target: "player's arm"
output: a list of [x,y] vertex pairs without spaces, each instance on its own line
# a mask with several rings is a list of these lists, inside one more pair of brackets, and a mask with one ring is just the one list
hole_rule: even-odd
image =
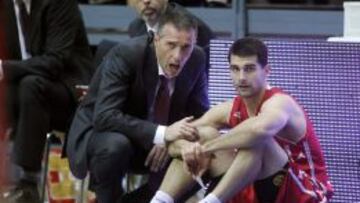
[[196,120],[192,123],[194,126],[199,127],[205,126],[212,127],[218,129],[222,128],[228,124],[228,121],[229,115],[231,111],[233,100],[225,102],[224,102],[213,107],[206,112],[203,116]]
[[[228,119],[231,109],[232,105],[232,101],[228,101],[217,105],[208,110],[203,116],[196,120],[191,123],[191,125],[195,126],[197,128],[207,127],[211,127],[217,129],[218,129],[228,124]],[[194,142],[189,141],[184,139],[179,139],[168,144],[168,146],[169,154],[173,157],[177,157],[181,156],[181,152],[183,148],[187,148],[193,144]],[[207,139],[203,137],[205,137],[200,134],[200,140],[203,141],[202,139]]]
[[263,141],[276,135],[288,122],[291,115],[295,108],[298,108],[292,98],[286,95],[279,94],[279,95],[274,96],[265,102],[262,106],[258,115],[253,117],[249,118],[230,130],[228,132],[225,136],[221,136],[206,143],[203,147],[204,152],[209,153],[219,150],[223,149],[244,148],[250,148],[258,143]]

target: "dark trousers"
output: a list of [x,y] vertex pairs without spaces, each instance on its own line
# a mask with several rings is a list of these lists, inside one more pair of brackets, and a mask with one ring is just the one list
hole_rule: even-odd
[[[167,167],[165,167],[157,173],[151,172],[144,165],[148,151],[146,151],[139,146],[134,145],[125,135],[114,132],[104,132],[100,133],[94,133],[89,141],[87,150],[88,152],[89,166],[91,182],[91,189],[95,191],[98,203],[137,203],[150,202],[151,199],[160,186],[167,169]],[[128,172],[139,174],[148,174],[149,176],[148,183],[129,194],[123,195],[122,184],[121,186],[123,175]],[[177,202],[183,202],[198,190],[190,190]]]
[[65,85],[57,81],[52,81],[39,76],[32,75],[30,76],[25,76],[15,83],[13,81],[7,85],[7,109],[9,112],[9,120],[13,130],[12,138],[14,143],[14,155],[15,163],[22,167],[26,171],[30,171],[35,172],[40,171],[43,152],[45,144],[47,132],[53,129],[62,130],[66,130],[69,126],[72,115],[75,110],[76,104],[69,91]]
[[148,152],[138,146],[135,146],[125,135],[114,132],[107,132],[97,133],[95,132],[89,140],[88,149],[88,154],[91,183],[91,187],[96,193],[98,202],[101,203],[119,202],[123,193],[121,184],[124,174],[128,172],[141,173],[147,173],[148,169],[144,165],[145,159]]

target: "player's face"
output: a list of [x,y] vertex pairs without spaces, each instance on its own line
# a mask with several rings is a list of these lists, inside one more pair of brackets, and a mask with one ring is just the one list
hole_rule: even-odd
[[154,42],[155,49],[158,62],[162,68],[166,76],[170,78],[177,76],[181,71],[191,54],[193,50],[194,46],[196,42],[196,32],[194,29],[186,30],[180,30],[176,28],[173,24],[165,24],[158,34],[155,35]]
[[166,6],[168,2],[168,0],[131,0],[130,3],[145,22],[146,22],[152,26],[158,22],[160,16],[165,9]]
[[266,79],[269,72],[269,66],[262,67],[259,63],[256,56],[246,56],[242,57],[235,55],[231,55],[230,60],[230,74],[235,88],[239,95],[245,98],[249,97],[253,97],[257,95],[266,88]]

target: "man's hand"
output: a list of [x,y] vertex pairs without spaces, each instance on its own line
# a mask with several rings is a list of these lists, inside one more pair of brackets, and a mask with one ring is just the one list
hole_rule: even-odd
[[186,117],[183,119],[174,123],[166,128],[165,133],[165,142],[172,142],[179,139],[185,139],[191,141],[195,141],[199,139],[199,137],[197,129],[190,123],[193,119],[192,115],[191,117]]
[[147,157],[145,162],[145,166],[149,166],[149,167],[152,172],[156,172],[163,168],[166,164],[170,157],[168,154],[166,147],[163,145],[154,145]]
[[196,143],[192,143],[189,147],[185,148],[182,149],[182,158],[184,163],[184,167],[186,171],[189,171],[192,175],[197,176],[202,176],[208,168],[210,164],[211,158],[212,157],[208,154],[204,153],[204,150],[202,146],[197,142]]

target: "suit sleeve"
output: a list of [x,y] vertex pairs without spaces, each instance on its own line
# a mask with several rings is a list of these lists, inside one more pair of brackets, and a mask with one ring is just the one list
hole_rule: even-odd
[[34,12],[43,12],[41,13],[34,13],[33,15],[38,18],[41,28],[33,30],[35,35],[39,35],[42,37],[37,37],[36,41],[32,43],[35,48],[30,50],[35,50],[32,57],[26,60],[7,60],[3,62],[5,78],[11,81],[30,74],[39,75],[51,79],[57,79],[62,72],[65,67],[66,69],[66,62],[69,61],[78,29],[82,25],[80,13],[75,1],[73,0],[52,0],[45,6],[40,8],[40,11],[34,9]]
[[198,118],[202,116],[209,108],[208,91],[208,85],[207,76],[205,68],[205,57],[204,53],[200,50],[201,55],[196,56],[197,60],[200,60],[199,66],[200,66],[198,74],[198,79],[197,79],[191,92],[190,93],[189,100],[187,104],[187,109],[188,115],[192,115],[196,118]]
[[189,104],[193,104],[188,108],[192,110],[189,112],[193,112],[192,115],[194,115],[196,119],[197,118],[201,117],[209,108],[209,102],[207,93],[208,91],[207,80],[205,70],[203,74],[202,72],[200,76],[201,78],[196,83],[194,88],[190,96],[190,100]]
[[146,26],[143,20],[139,18],[137,18],[132,21],[132,23],[131,21],[128,27],[128,33],[131,38],[147,34],[147,31]]
[[102,76],[99,87],[95,107],[93,121],[94,130],[98,132],[110,131],[114,132],[118,132],[126,136],[136,144],[144,147],[144,149],[150,149],[152,145],[157,125],[148,121],[137,118],[128,114],[124,113],[123,109],[125,108],[127,97],[132,78],[135,74],[133,69],[129,66],[121,56],[109,55],[105,60],[101,66],[102,70]]

